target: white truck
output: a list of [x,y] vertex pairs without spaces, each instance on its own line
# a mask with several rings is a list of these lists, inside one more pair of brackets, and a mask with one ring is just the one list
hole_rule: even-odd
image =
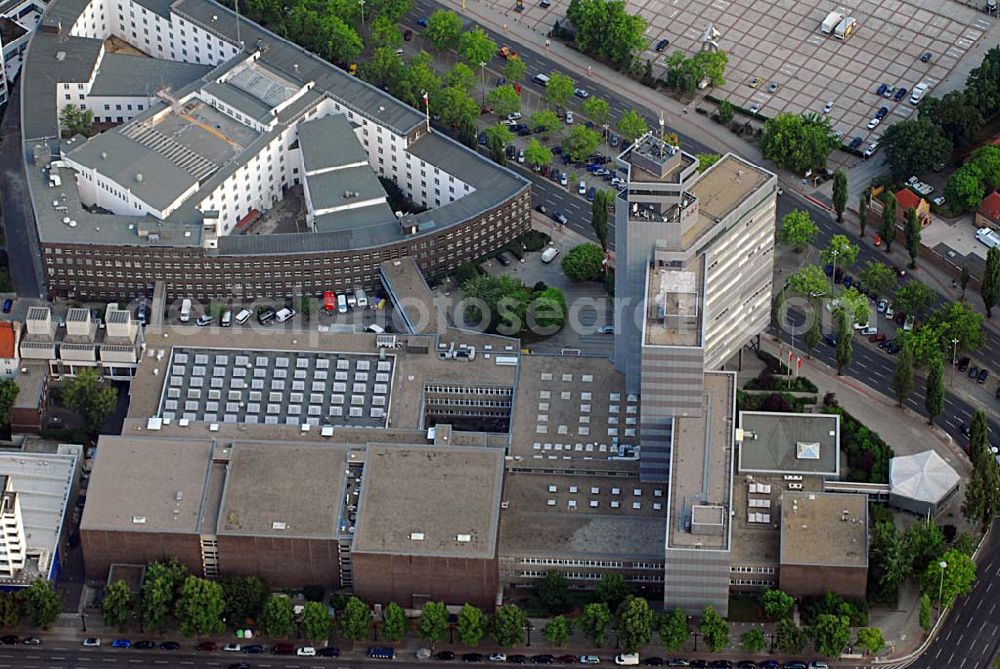
[[827,35],[831,35],[840,23],[844,20],[845,16],[844,14],[838,11],[831,11],[823,21],[821,25],[821,32]]
[[189,322],[191,314],[192,302],[190,298],[183,298],[179,318],[180,322]]
[[981,243],[985,245],[989,248],[995,248],[1000,247],[1000,234],[990,228],[984,227],[977,230],[974,237]]
[[845,17],[837,26],[834,33],[834,37],[841,40],[845,40],[853,34],[857,27],[858,23],[856,19],[852,17]]

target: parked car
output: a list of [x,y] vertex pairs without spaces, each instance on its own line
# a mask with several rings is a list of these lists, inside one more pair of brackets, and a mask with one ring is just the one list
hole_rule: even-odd
[[885,333],[877,333],[869,336],[869,341],[873,343],[878,343],[886,340],[886,336]]
[[888,306],[888,302],[884,299],[880,299],[877,303],[877,313],[885,313],[886,310]]
[[768,86],[767,91],[768,89],[768,92],[773,94],[774,93],[778,90],[779,86],[780,85],[776,82],[771,82]]
[[567,664],[574,665],[578,663],[578,657],[574,655],[564,655],[556,658],[556,662],[560,664]]
[[823,110],[823,114],[829,113],[832,109],[833,105],[833,101],[829,101],[824,105]]
[[926,63],[930,61],[932,57],[932,56],[931,52],[924,52],[920,57],[920,61],[924,63]]
[[126,649],[131,648],[132,645],[130,639],[114,639],[112,645],[113,648],[117,648]]
[[884,96],[887,90],[891,90],[888,84],[881,83],[877,89],[876,94],[879,96]]
[[848,148],[852,150],[856,150],[864,141],[861,136],[857,136],[852,139],[853,140],[849,143]]
[[507,663],[518,664],[522,664],[526,663],[527,659],[525,655],[516,654],[514,655],[510,655],[507,659]]
[[901,101],[905,96],[908,90],[904,87],[900,87],[896,92],[893,97],[893,101]]
[[33,636],[28,636],[30,637],[25,638],[22,643],[26,645],[36,646],[42,644],[41,639]]
[[340,649],[336,647],[325,647],[317,650],[317,656],[322,657],[330,657],[334,658],[339,657],[340,653]]
[[646,657],[641,663],[646,666],[662,666],[664,663],[663,659],[655,656],[650,657]]
[[11,312],[13,303],[13,299],[8,298],[4,300],[2,308],[2,312],[6,314]]
[[413,31],[410,29],[406,29],[403,33],[403,37],[404,41],[411,41],[413,36]]
[[531,657],[531,663],[536,664],[552,664],[554,661],[554,656],[547,654],[539,654]]
[[263,645],[259,644],[252,644],[248,645],[244,645],[241,650],[245,654],[262,654],[264,650]]
[[506,654],[499,652],[493,652],[488,657],[489,662],[501,662],[505,663],[507,659]]
[[946,198],[943,196],[938,196],[932,200],[933,204],[937,205],[938,206],[943,206],[946,202]]
[[866,127],[870,130],[876,128],[880,124],[881,120],[879,117],[875,117],[870,119]]
[[589,97],[589,93],[584,89],[578,87],[574,89],[574,95],[581,99],[586,99]]
[[968,377],[973,379],[977,378],[979,371],[978,366],[974,365],[968,369]]
[[958,360],[957,364],[959,371],[964,372],[968,369],[970,363],[970,359],[968,356],[964,356]]
[[579,663],[585,665],[594,665],[600,663],[600,658],[594,655],[583,655],[579,657]]
[[979,371],[977,378],[977,383],[981,384],[985,383],[989,375],[989,371],[984,368]]
[[212,641],[206,641],[199,643],[195,648],[199,651],[206,652],[213,652],[217,650],[217,644]]
[[241,645],[237,643],[226,643],[222,648],[222,652],[241,652]]
[[665,49],[669,44],[670,40],[665,38],[660,40],[659,41],[654,49],[658,52],[663,52]]
[[482,654],[473,652],[462,654],[462,662],[475,663],[482,662],[484,658]]
[[615,134],[613,135],[612,135],[610,143],[611,147],[616,147],[618,146],[620,141],[620,137],[616,134]]
[[176,642],[172,641],[166,641],[159,644],[160,650],[169,651],[175,651],[180,649],[180,644]]
[[424,17],[420,17],[416,22],[418,26],[427,28],[428,24],[428,18]]
[[134,649],[141,650],[150,650],[156,648],[156,643],[152,641],[146,640],[141,640],[132,645]]

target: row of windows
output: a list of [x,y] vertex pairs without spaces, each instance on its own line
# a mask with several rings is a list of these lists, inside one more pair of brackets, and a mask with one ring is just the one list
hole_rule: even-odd
[[753,566],[732,566],[730,570],[733,573],[751,573],[768,574],[772,575],[776,573],[775,567]]
[[775,581],[772,579],[730,579],[730,586],[742,586],[765,587],[772,587],[776,585]]
[[590,560],[545,558],[533,558],[528,557],[520,559],[519,563],[526,565],[547,565],[560,566],[605,568],[622,569],[622,568],[648,570],[661,570],[665,567],[663,562],[638,562],[626,563],[622,561]]
[[473,394],[498,395],[511,396],[513,390],[509,387],[491,386],[467,386],[449,385],[425,384],[425,393],[446,394],[457,394],[464,395]]
[[[604,574],[591,572],[563,572],[563,574],[568,580],[589,581],[600,581]],[[626,575],[625,579],[630,582],[653,583],[663,583],[663,576],[638,574],[640,575]],[[532,571],[526,570],[519,573],[520,578],[542,578],[546,576],[547,572]]]

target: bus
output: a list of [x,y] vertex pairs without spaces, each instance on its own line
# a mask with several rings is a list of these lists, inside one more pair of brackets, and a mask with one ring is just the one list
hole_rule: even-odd
[[332,313],[337,309],[336,300],[336,294],[332,291],[324,291],[322,296],[323,300],[323,310],[328,313]]

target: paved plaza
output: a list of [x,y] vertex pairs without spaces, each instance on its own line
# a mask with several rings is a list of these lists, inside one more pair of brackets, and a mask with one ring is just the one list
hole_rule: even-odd
[[[628,10],[640,12],[650,23],[646,33],[649,47],[640,57],[654,59],[654,72],[662,77],[665,60],[678,48],[691,55],[702,47],[702,39],[709,22],[719,31],[718,46],[730,55],[725,86],[710,92],[745,109],[757,103],[763,116],[770,117],[780,112],[821,112],[828,101],[834,103],[829,115],[833,129],[842,132],[845,142],[859,135],[866,142],[878,140],[885,125],[908,117],[916,111],[909,102],[910,90],[921,81],[929,83],[931,96],[936,85],[955,69],[962,57],[992,28],[996,18],[954,0],[890,0],[862,3],[855,1],[840,4],[826,0],[628,0]],[[566,13],[570,0],[554,0],[548,9],[529,1],[522,16],[510,11],[508,18],[544,32]],[[820,33],[820,24],[828,13],[835,10],[857,19],[859,25],[855,33],[845,41]],[[908,89],[900,102],[875,95],[880,83]],[[879,127],[868,131],[866,124],[883,105],[890,111]],[[671,40],[660,54],[654,48],[661,39]],[[922,63],[919,56],[930,51],[930,62]],[[767,91],[771,82],[779,84],[774,94]],[[749,85],[756,77],[762,81],[754,88]]]

